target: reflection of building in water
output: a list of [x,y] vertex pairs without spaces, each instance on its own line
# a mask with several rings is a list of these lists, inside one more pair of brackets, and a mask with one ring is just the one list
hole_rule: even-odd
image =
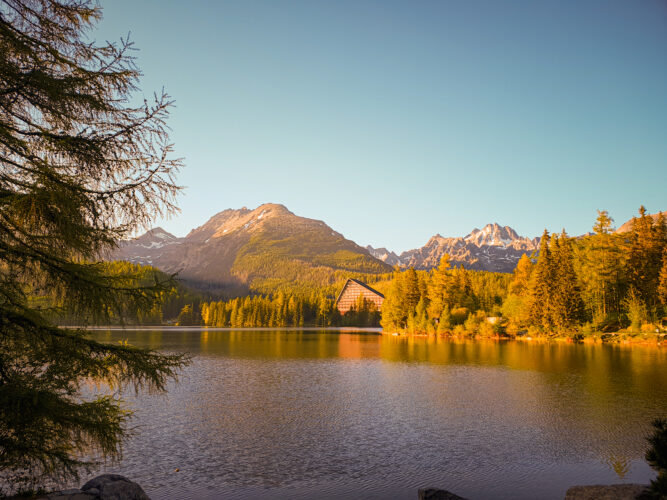
[[342,315],[344,314],[352,308],[360,296],[361,295],[368,301],[374,304],[379,312],[380,311],[384,298],[382,294],[362,282],[355,279],[348,279],[338,297],[336,301],[336,306]]
[[[338,336],[338,357],[345,359],[361,359],[368,356],[364,355],[364,344],[360,335],[342,334]],[[377,344],[371,347],[377,347]],[[369,357],[375,357],[374,355]]]

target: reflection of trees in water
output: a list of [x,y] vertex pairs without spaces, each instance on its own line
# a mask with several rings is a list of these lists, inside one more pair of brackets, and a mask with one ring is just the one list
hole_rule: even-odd
[[607,460],[606,462],[614,471],[617,475],[619,479],[623,479],[629,471],[631,466],[631,459],[625,456],[612,454]]
[[[547,471],[555,464],[579,462],[601,464],[617,478],[629,477],[643,459],[651,418],[667,411],[667,352],[656,348],[479,341],[454,341],[441,338],[405,337],[289,331],[209,331],[165,332],[162,340],[170,349],[202,353],[198,374],[190,373],[203,387],[183,386],[169,396],[176,407],[190,405],[183,417],[204,436],[207,445],[195,453],[214,477],[225,477],[231,484],[286,485],[298,478],[346,477],[355,470],[369,472],[376,468],[400,470],[407,458],[420,466],[463,473],[469,467],[497,467],[499,462],[517,461],[529,471]],[[133,339],[128,331],[118,335],[137,344],[159,342],[159,336],[145,332]],[[185,442],[202,442],[197,435]]]

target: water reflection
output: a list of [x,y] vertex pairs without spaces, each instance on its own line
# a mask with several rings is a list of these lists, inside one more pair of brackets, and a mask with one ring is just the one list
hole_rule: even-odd
[[112,342],[125,338],[134,344],[170,351],[189,351],[195,358],[166,396],[129,397],[137,410],[138,433],[128,445],[121,469],[144,483],[156,499],[190,494],[194,498],[239,497],[295,498],[320,497],[415,498],[417,487],[435,484],[471,498],[536,498],[561,498],[569,485],[622,481],[645,482],[653,475],[642,460],[650,419],[667,412],[666,352],[658,348],[479,341],[454,341],[438,338],[382,336],[372,332],[341,334],[329,331],[231,331],[189,330],[98,331],[95,337]]

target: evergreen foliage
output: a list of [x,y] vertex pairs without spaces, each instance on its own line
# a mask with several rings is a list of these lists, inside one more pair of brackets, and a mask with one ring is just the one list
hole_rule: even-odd
[[462,326],[472,313],[481,312],[485,316],[498,313],[507,293],[510,276],[497,273],[467,270],[461,267],[450,269],[449,256],[444,255],[437,269],[429,271],[417,271],[410,269],[402,272],[397,270],[391,283],[386,292],[382,308],[381,324],[385,330],[412,333],[446,333],[458,325]]
[[530,320],[534,325],[538,325],[547,330],[553,329],[551,309],[552,311],[551,302],[554,295],[554,266],[552,261],[551,248],[550,244],[551,240],[549,233],[545,230],[541,238],[540,243],[539,257],[536,264],[534,271],[531,276],[531,281],[529,286]]
[[633,229],[630,236],[628,259],[628,285],[635,289],[648,309],[653,310],[657,306],[659,301],[658,297],[659,275],[662,264],[662,256],[667,236],[667,231],[662,213],[655,224],[652,217],[646,213],[646,209],[642,206],[639,210],[639,217],[633,219]]
[[[522,255],[512,275],[453,268],[446,254],[437,268],[430,271],[395,270],[393,276],[374,274],[364,277],[385,295],[381,323],[389,330],[431,333],[471,332],[471,328],[482,328],[495,335],[501,331],[513,336],[531,329],[531,335],[566,336],[580,339],[582,332],[617,331],[627,326],[631,332],[654,332],[664,314],[667,297],[667,246],[658,228],[660,221],[645,215],[655,248],[652,252],[661,254],[660,265],[652,267],[655,300],[649,306],[639,291],[630,284],[633,261],[629,259],[631,244],[639,239],[640,228],[616,235],[611,228],[613,221],[606,211],[599,211],[593,234],[574,239],[563,232],[559,235],[543,234],[537,256]],[[344,283],[346,274],[341,270],[341,280],[330,284],[327,278],[318,286],[297,281],[288,286],[279,280],[263,294],[250,296],[254,308],[258,297],[272,302],[280,293],[302,305],[304,325],[339,326],[375,326],[378,313],[371,311],[350,311],[343,318],[331,319],[334,299]],[[160,317],[166,322],[223,326],[240,326],[240,321],[211,322],[198,317],[201,304],[210,300],[180,285],[161,295],[161,302],[150,311],[128,310],[124,317],[113,320],[139,324],[158,324]],[[301,322],[288,319],[277,321],[281,314],[277,312],[267,315],[241,313],[246,326],[299,326]],[[138,283],[147,284],[147,277],[158,272],[153,268],[117,262],[110,264],[118,274],[143,276]],[[501,317],[491,331],[479,318]],[[186,304],[194,315],[177,318]],[[267,308],[278,311],[273,304]],[[230,298],[221,303],[230,304]]]
[[[599,211],[594,227],[594,234],[575,239],[569,237],[564,231],[559,235],[550,235],[545,229],[537,256],[522,256],[512,275],[467,270],[462,268],[450,269],[449,256],[444,256],[439,267],[428,272],[412,270],[396,271],[386,293],[382,313],[382,326],[391,331],[422,333],[506,333],[513,336],[529,329],[535,335],[581,337],[584,331],[614,331],[629,326],[633,332],[654,332],[664,315],[667,304],[667,232],[663,218],[653,219],[642,206],[630,232],[621,234],[613,233],[611,227],[613,221],[607,211]],[[500,316],[490,329],[485,318]]]
[[360,294],[352,307],[342,316],[341,325],[344,326],[369,327],[377,327],[380,323],[380,313],[374,303]]
[[663,251],[662,265],[660,274],[659,278],[658,293],[658,297],[660,301],[663,306],[667,306],[667,244]]
[[645,458],[649,465],[657,471],[658,475],[656,479],[651,481],[647,496],[650,498],[661,499],[667,498],[667,420],[663,419],[655,419],[652,424],[654,429],[653,434],[647,438],[650,446],[645,455]]
[[585,304],[586,312],[590,317],[593,325],[596,329],[601,329],[608,325],[618,325],[618,316],[622,313],[621,306],[621,300],[625,288],[625,284],[621,277],[626,258],[622,243],[622,237],[611,232],[611,225],[613,221],[606,211],[598,211],[598,217],[594,226],[594,235],[582,240],[581,244],[575,246],[575,269],[580,282],[582,298]]
[[99,256],[113,248],[116,241],[147,225],[155,214],[171,213],[177,188],[172,179],[181,162],[173,159],[164,122],[171,102],[166,94],[158,95],[152,104],[128,105],[140,75],[129,54],[130,43],[98,45],[87,42],[86,33],[102,14],[91,2],[67,0],[1,0],[0,7],[0,469],[3,474],[33,478],[74,475],[83,464],[82,453],[95,450],[112,459],[119,454],[128,414],[116,397],[106,396],[83,400],[79,392],[82,382],[92,380],[118,387],[130,386],[161,389],[184,361],[181,356],[161,354],[124,345],[107,345],[92,341],[83,330],[55,328],[49,320],[50,314],[64,309],[71,317],[92,318],[102,321],[125,310],[128,306],[148,311],[173,284],[169,280],[140,285],[127,275],[109,273]]
[[271,296],[260,295],[241,297],[225,301],[202,302],[199,316],[195,316],[190,323],[182,323],[179,315],[179,324],[201,324],[206,326],[239,328],[254,327],[349,326],[379,326],[379,313],[370,301],[360,297],[352,310],[341,316],[332,297],[322,291],[313,292],[308,295],[290,294],[281,291]]

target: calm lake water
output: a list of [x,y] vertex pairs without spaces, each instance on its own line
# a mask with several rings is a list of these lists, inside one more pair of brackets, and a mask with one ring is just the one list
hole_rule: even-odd
[[95,331],[94,337],[107,342],[127,339],[130,343],[162,350],[192,353],[193,361],[165,394],[126,394],[125,399],[135,410],[135,436],[127,443],[122,464],[108,467],[140,483],[152,498],[305,498],[416,498],[418,487],[441,487],[471,499],[561,499],[571,485],[648,481],[655,476],[643,459],[651,419],[667,415],[667,350],[661,348],[477,341],[398,337],[358,331],[160,329],[135,331]]

